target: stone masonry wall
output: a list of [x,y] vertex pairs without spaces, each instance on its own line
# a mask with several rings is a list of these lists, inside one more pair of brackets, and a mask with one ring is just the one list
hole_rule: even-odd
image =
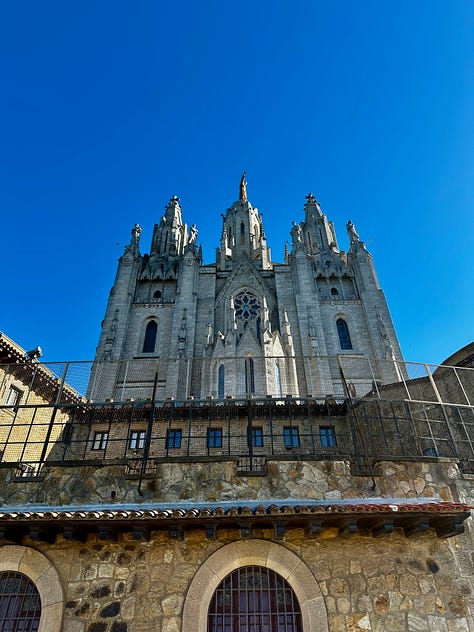
[[[45,467],[42,476],[36,481],[14,480],[14,469],[0,468],[0,502],[4,504],[45,503],[53,505],[111,502],[177,502],[181,501],[212,502],[235,500],[302,498],[318,500],[331,500],[378,497],[393,498],[439,497],[445,501],[459,501],[459,485],[463,480],[456,463],[447,459],[439,462],[408,462],[380,461],[376,469],[374,479],[368,476],[353,476],[348,461],[304,461],[274,460],[267,463],[267,476],[238,475],[236,461],[218,461],[210,458],[201,462],[157,462],[155,476],[144,480],[142,488],[144,496],[139,495],[137,477],[127,477],[125,464],[96,466],[66,467]],[[464,484],[463,501],[468,492]]]
[[[303,530],[295,529],[288,532],[282,546],[291,550],[306,563],[316,579],[324,597],[330,632],[346,632],[360,630],[402,632],[406,630],[434,632],[460,632],[474,629],[469,607],[472,596],[472,578],[459,568],[452,553],[450,541],[438,539],[432,534],[409,540],[397,533],[377,539],[358,535],[345,540],[337,535],[337,530],[325,529],[319,537],[308,540]],[[154,630],[177,632],[181,629],[182,608],[191,581],[198,568],[217,549],[239,538],[238,530],[220,530],[217,541],[207,541],[203,531],[187,532],[184,541],[172,541],[166,533],[156,532],[149,543],[138,543],[125,534],[117,544],[102,542],[91,535],[85,544],[67,542],[59,537],[54,545],[34,546],[45,553],[59,572],[65,590],[65,605],[64,632],[147,632]],[[254,534],[257,538],[271,539],[271,531],[261,530]]]
[[[474,629],[473,608],[473,534],[468,520],[466,534],[449,539],[437,538],[433,531],[407,538],[399,531],[377,538],[364,532],[345,538],[334,528],[324,528],[318,536],[308,537],[303,529],[291,527],[277,544],[292,551],[308,566],[323,594],[330,632],[372,631],[463,632]],[[440,497],[444,500],[472,502],[472,481],[461,474],[454,461],[380,462],[375,471],[375,490],[372,477],[351,476],[350,463],[342,461],[308,462],[274,460],[269,462],[267,476],[237,476],[235,462],[158,463],[155,478],[143,481],[144,497],[138,496],[138,480],[124,478],[124,465],[71,468],[46,468],[43,480],[37,482],[11,481],[13,470],[0,469],[1,502],[4,506],[19,503],[77,504],[84,503],[165,502],[174,503],[184,500],[206,501],[284,498],[326,499],[385,497]],[[153,531],[149,542],[136,541],[129,533],[120,534],[116,543],[91,534],[84,543],[65,540],[60,534],[51,545],[24,537],[22,544],[43,552],[58,571],[65,593],[63,632],[177,632],[181,630],[183,604],[193,576],[210,555],[228,543],[242,541],[238,528],[218,528],[216,540],[208,540],[202,525],[186,530],[183,541],[172,539],[167,531]],[[255,528],[251,537],[273,541],[273,529]]]

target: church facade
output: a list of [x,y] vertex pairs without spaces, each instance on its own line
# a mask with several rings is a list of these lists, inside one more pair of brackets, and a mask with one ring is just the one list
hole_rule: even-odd
[[203,264],[196,226],[186,227],[178,198],[172,197],[154,231],[149,254],[140,254],[140,227],[136,225],[119,263],[94,361],[43,364],[1,333],[0,344],[0,631],[21,632],[459,632],[474,631],[474,538],[471,515],[474,468],[474,348],[471,344],[448,359],[456,366],[417,365],[414,380],[402,358],[393,324],[370,255],[351,221],[347,224],[349,251],[340,251],[334,229],[311,194],[305,199],[304,220],[291,226],[291,245],[280,264],[272,262],[260,213],[249,203],[244,174],[237,201],[224,213],[221,239],[214,264]]
[[304,207],[304,220],[291,226],[291,250],[286,247],[283,263],[273,263],[265,234],[262,216],[248,199],[244,173],[241,180],[239,197],[222,216],[222,233],[214,264],[202,264],[202,249],[197,245],[197,228],[184,223],[178,197],[171,198],[159,223],[155,225],[149,254],[141,255],[139,247],[141,229],[137,224],[132,231],[132,239],[120,260],[102,328],[89,394],[95,400],[152,397],[153,375],[158,371],[154,399],[223,398],[343,395],[339,366],[333,359],[343,356],[371,361],[358,363],[359,373],[351,387],[356,394],[363,394],[374,380],[383,384],[400,380],[400,371],[395,361],[403,359],[384,295],[379,285],[371,256],[351,221],[346,225],[351,247],[345,252],[339,249],[335,229],[312,194],[308,195]]

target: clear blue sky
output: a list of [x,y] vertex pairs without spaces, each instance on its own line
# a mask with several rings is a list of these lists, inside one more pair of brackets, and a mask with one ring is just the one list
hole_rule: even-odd
[[41,344],[47,360],[92,359],[118,259],[136,221],[143,227],[141,250],[148,253],[153,228],[171,195],[180,195],[185,222],[197,224],[206,262],[212,262],[221,231],[221,214],[237,197],[241,171],[247,170],[249,200],[261,210],[274,261],[281,261],[292,220],[302,221],[305,196],[311,190],[336,226],[340,248],[347,249],[346,222],[351,218],[373,256],[407,360],[439,362],[474,338],[474,216],[473,207],[474,125],[474,4],[470,1],[342,1],[164,2],[153,0],[81,2],[22,1],[3,3],[0,12],[0,206],[2,217],[2,290],[0,329],[28,349]]

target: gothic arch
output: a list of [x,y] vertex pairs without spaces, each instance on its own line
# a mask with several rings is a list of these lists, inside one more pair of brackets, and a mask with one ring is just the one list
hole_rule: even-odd
[[220,582],[232,571],[242,566],[253,565],[263,566],[275,571],[287,580],[297,597],[301,608],[303,627],[303,632],[328,632],[328,625],[326,609],[322,593],[316,580],[307,565],[295,554],[279,544],[261,539],[240,540],[224,546],[210,556],[197,571],[191,582],[184,604],[183,613],[182,632],[206,632],[208,608],[213,595]]
[[38,632],[61,632],[63,615],[63,591],[58,573],[50,561],[41,553],[29,547],[12,545],[7,545],[0,548],[0,571],[16,571],[24,574],[34,583],[40,595],[41,601],[41,615]]
[[158,320],[155,316],[146,318],[143,324],[139,350],[140,353],[155,353],[157,340],[158,330]]

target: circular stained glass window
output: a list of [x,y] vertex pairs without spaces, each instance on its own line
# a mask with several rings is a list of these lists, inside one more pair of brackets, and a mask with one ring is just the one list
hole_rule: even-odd
[[252,294],[248,292],[242,292],[234,298],[235,313],[237,317],[245,322],[255,318],[259,315],[260,308],[260,304],[257,298]]

